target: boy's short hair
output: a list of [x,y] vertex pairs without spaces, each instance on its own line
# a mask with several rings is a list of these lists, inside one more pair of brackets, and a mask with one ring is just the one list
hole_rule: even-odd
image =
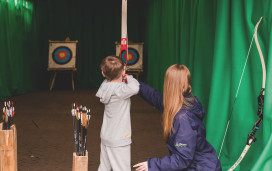
[[122,73],[124,68],[124,64],[123,60],[119,57],[115,56],[107,56],[106,59],[105,57],[101,63],[101,69],[104,74],[105,78],[109,81],[111,81],[117,79],[121,76]]

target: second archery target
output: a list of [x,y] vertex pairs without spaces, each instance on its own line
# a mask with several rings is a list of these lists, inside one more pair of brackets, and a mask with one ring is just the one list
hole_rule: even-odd
[[137,50],[133,48],[128,48],[128,53],[125,52],[127,51],[122,51],[121,56],[122,60],[126,63],[128,64],[126,65],[132,66],[130,65],[135,65],[139,60],[139,54]]
[[121,57],[120,54],[120,50],[121,46],[120,44],[116,44],[116,56],[120,56],[124,62],[125,63],[127,63],[128,69],[131,70],[142,70],[143,68],[143,43],[138,43],[140,44],[134,43],[128,45],[128,53],[127,53],[124,51],[121,52]]
[[50,42],[49,45],[49,59],[48,68],[52,68],[56,69],[61,68],[75,68],[76,56],[76,42]]

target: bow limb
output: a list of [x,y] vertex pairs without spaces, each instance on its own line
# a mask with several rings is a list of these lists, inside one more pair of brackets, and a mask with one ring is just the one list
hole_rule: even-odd
[[127,0],[122,0],[122,12],[121,21],[122,19],[121,24],[121,43],[120,56],[122,59],[122,52],[125,51],[124,57],[125,61],[125,64],[127,64],[128,60],[128,44],[127,27]]
[[261,92],[258,98],[258,110],[257,115],[258,113],[259,119],[255,123],[253,128],[251,132],[249,133],[248,137],[247,144],[244,149],[242,153],[238,159],[235,163],[228,171],[232,171],[237,167],[244,157],[248,151],[252,144],[252,143],[256,141],[255,134],[258,129],[259,129],[259,125],[262,123],[263,117],[263,107],[265,90],[266,76],[266,69],[263,54],[261,50],[257,35],[257,33],[258,27],[262,19],[262,16],[256,25],[254,32],[254,37],[257,48],[259,53],[262,66],[263,73],[263,77],[262,86]]
[[235,163],[236,164],[232,164],[234,165],[227,171],[232,171],[237,167],[244,157],[248,151],[250,147],[250,145],[246,145],[246,146],[243,151],[239,158],[238,159]]
[[[255,41],[260,57],[262,66],[263,74],[262,88],[265,89],[266,77],[266,69],[264,59],[263,54],[261,50],[257,35],[257,30],[260,23],[262,19],[262,17],[261,17],[256,26],[255,29],[254,37]],[[265,91],[264,90],[262,94],[265,95]]]
[[[128,56],[128,47],[127,24],[127,0],[122,0],[122,8],[121,25],[121,44],[120,53],[119,55],[122,60],[125,60],[124,62],[125,68],[125,70],[127,70]],[[123,78],[123,82],[127,83],[127,82],[126,78]],[[124,58],[122,59],[122,54],[124,54]],[[121,52],[126,52],[124,53]]]

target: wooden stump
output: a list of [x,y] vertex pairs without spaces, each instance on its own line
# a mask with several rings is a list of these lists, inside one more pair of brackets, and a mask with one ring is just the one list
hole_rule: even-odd
[[11,130],[2,130],[3,123],[0,123],[0,171],[17,171],[17,133],[15,125],[12,125],[10,129]]
[[86,155],[84,156],[77,156],[75,152],[73,154],[73,170],[71,171],[88,171],[88,152],[86,149]]

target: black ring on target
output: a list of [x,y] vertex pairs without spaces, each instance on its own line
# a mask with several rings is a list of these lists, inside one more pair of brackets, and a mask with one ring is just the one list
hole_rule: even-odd
[[72,58],[72,51],[70,50],[71,49],[65,46],[61,46],[59,47],[58,47],[54,50],[52,54],[52,59],[53,57],[54,62],[60,65],[63,65],[69,63]]
[[139,60],[139,54],[137,50],[133,48],[128,48],[128,59],[126,58],[127,54],[126,51],[123,50],[121,53],[121,57],[125,64],[126,62],[127,64],[128,65],[132,65],[136,64]]

